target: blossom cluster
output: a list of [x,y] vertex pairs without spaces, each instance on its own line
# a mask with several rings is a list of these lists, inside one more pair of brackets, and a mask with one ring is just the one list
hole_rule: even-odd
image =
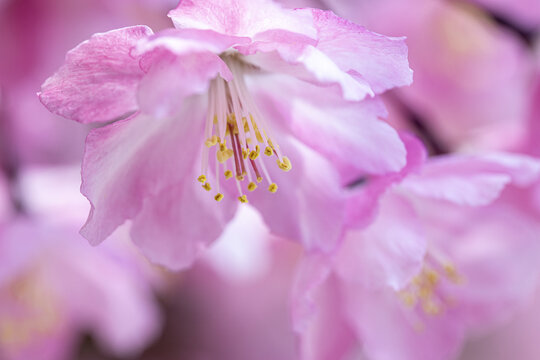
[[540,11],[534,0],[445,2],[437,0],[154,0],[70,1],[0,0],[0,165],[0,360],[135,359],[235,359],[368,360],[537,359],[540,348],[528,335],[540,329],[537,315],[540,281]]

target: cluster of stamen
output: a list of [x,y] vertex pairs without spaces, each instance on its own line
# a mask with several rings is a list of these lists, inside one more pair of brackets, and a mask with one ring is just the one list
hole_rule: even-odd
[[[201,174],[197,179],[206,191],[211,191],[210,175],[214,177],[217,192],[214,197],[217,202],[221,201],[224,197],[220,184],[221,176],[226,180],[234,179],[238,193],[238,200],[243,203],[249,202],[245,190],[250,192],[255,190],[262,181],[266,180],[269,192],[274,193],[278,190],[277,184],[272,181],[262,158],[262,153],[268,157],[275,156],[278,167],[285,171],[289,171],[292,167],[290,160],[282,154],[279,146],[271,135],[265,120],[260,114],[247,89],[243,75],[245,65],[240,60],[233,56],[224,56],[223,60],[227,63],[233,75],[232,81],[226,81],[219,76],[211,81],[209,93],[209,104],[205,130],[205,142],[203,148]],[[211,174],[209,170],[211,157],[215,155],[215,173]]]
[[450,307],[455,303],[455,299],[453,299],[443,292],[441,288],[444,282],[457,285],[461,284],[465,280],[457,271],[454,265],[446,258],[442,259],[438,256],[432,254],[428,254],[425,259],[423,268],[420,272],[410,283],[408,287],[398,293],[403,303],[410,309],[418,309],[424,313],[433,316],[441,314],[444,310]]

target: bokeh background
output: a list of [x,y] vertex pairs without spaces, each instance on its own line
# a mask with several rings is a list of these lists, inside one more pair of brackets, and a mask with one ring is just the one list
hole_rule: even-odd
[[[246,207],[212,249],[190,270],[176,274],[149,264],[129,242],[126,224],[102,245],[93,249],[77,232],[86,219],[89,205],[79,192],[80,178],[79,169],[88,128],[49,113],[35,96],[44,80],[60,66],[67,51],[93,34],[135,24],[146,24],[156,31],[172,26],[166,14],[177,5],[175,0],[0,0],[0,261],[0,359],[76,359],[237,360],[296,359],[296,344],[289,313],[289,293],[301,251],[298,245],[271,237],[257,213]],[[414,85],[383,95],[390,112],[388,121],[396,128],[414,131],[424,142],[432,155],[480,151],[508,151],[540,157],[540,2],[536,0],[338,0],[290,1],[281,1],[287,7],[311,6],[327,9],[385,35],[407,37],[410,64],[414,72]],[[508,314],[498,325],[467,340],[461,359],[500,360],[514,359],[533,360],[540,358],[540,290],[534,276],[523,278],[533,290],[517,313]],[[507,199],[520,202],[520,211],[533,223],[540,219],[540,183],[526,195],[507,193]],[[235,235],[240,231],[255,240],[245,243]],[[362,359],[360,351],[351,353],[351,359]]]

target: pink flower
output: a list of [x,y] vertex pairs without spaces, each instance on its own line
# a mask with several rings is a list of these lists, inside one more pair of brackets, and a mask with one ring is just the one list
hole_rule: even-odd
[[[87,140],[83,169],[82,191],[92,204],[92,210],[82,233],[93,244],[98,244],[128,219],[133,220],[132,238],[152,261],[176,268],[189,266],[198,253],[218,236],[240,202],[250,201],[261,213],[273,232],[279,235],[301,240],[309,249],[332,250],[339,238],[344,215],[344,195],[339,187],[362,173],[383,173],[400,169],[405,163],[404,147],[394,130],[377,118],[385,115],[384,108],[377,98],[356,102],[394,87],[410,84],[412,75],[407,63],[407,49],[402,38],[390,38],[370,32],[331,13],[313,9],[287,10],[270,1],[229,0],[225,1],[184,1],[169,14],[177,28],[154,34],[148,27],[136,26],[95,35],[68,53],[65,65],[43,84],[39,99],[53,112],[83,123],[118,121],[91,132]],[[271,192],[253,191],[256,187],[263,187]]]
[[[44,174],[38,171],[30,175],[24,175],[22,188],[34,201],[25,203],[29,216],[0,220],[0,336],[0,358],[5,360],[26,359],[59,360],[72,358],[82,334],[89,331],[98,344],[107,352],[119,356],[132,356],[140,352],[156,337],[161,326],[160,314],[155,301],[144,261],[126,241],[126,237],[120,230],[105,246],[95,249],[78,239],[77,228],[82,213],[71,195],[66,200],[62,194],[77,195],[77,181],[73,183],[66,179],[66,172]],[[63,189],[54,193],[56,186]],[[58,201],[64,205],[60,211]],[[49,191],[53,192],[56,196],[50,197]],[[102,281],[104,273],[108,281]],[[70,193],[66,189],[75,190]]]
[[[331,258],[317,254],[307,255],[298,275],[293,306],[296,332],[300,333],[303,357],[307,359],[338,359],[353,350],[355,340],[361,343],[362,351],[370,360],[411,359],[450,359],[457,354],[465,337],[486,329],[508,318],[530,295],[538,275],[537,265],[540,248],[537,240],[538,226],[534,219],[516,207],[503,201],[495,201],[506,186],[528,186],[539,177],[540,163],[529,157],[509,154],[457,155],[431,159],[422,166],[422,149],[412,139],[405,137],[409,152],[409,165],[405,172],[390,179],[381,178],[369,181],[351,206],[351,225],[358,218],[364,219],[366,210],[373,211],[363,204],[377,205],[375,219],[368,227],[353,229],[347,233],[339,252]],[[347,335],[345,339],[325,336],[327,327]]]

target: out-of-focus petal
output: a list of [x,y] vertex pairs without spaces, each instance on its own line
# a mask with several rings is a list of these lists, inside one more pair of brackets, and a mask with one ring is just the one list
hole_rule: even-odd
[[446,360],[452,358],[458,353],[463,337],[463,329],[450,312],[439,315],[435,317],[421,316],[400,302],[397,292],[381,289],[374,291],[367,291],[360,286],[350,285],[346,287],[346,297],[348,317],[356,332],[357,337],[362,340],[363,350],[369,359],[384,360],[406,359],[427,360]]
[[389,287],[395,290],[399,290],[406,286],[422,267],[427,245],[421,222],[412,205],[406,200],[396,195],[388,195],[383,197],[379,204],[379,210],[374,222],[369,227],[362,231],[349,231],[337,256],[335,262],[336,273],[346,282],[356,283],[366,288]]
[[145,26],[133,26],[95,35],[66,54],[66,62],[54,75],[45,81],[39,95],[41,102],[53,113],[84,123],[110,121],[128,114],[137,110],[136,95],[137,86],[144,73],[140,67],[138,60],[130,56],[130,50],[139,40],[152,34],[152,30]]
[[302,259],[298,269],[293,287],[292,304],[293,325],[300,339],[299,351],[301,359],[310,360],[326,360],[341,359],[350,349],[354,341],[353,333],[346,323],[337,282],[331,275],[331,259],[323,255],[309,254]]
[[431,159],[423,168],[420,174],[410,176],[402,182],[399,189],[412,192],[418,195],[447,200],[458,204],[475,206],[488,204],[498,197],[500,193],[508,183],[525,184],[538,176],[540,163],[532,158],[520,155],[502,154],[489,154],[484,156],[449,156]]

